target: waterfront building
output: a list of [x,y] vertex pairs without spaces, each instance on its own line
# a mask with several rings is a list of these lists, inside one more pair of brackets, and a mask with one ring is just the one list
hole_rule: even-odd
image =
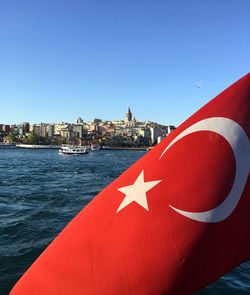
[[106,126],[106,133],[113,135],[116,134],[116,128],[115,124],[111,123],[108,123]]
[[47,124],[46,131],[47,137],[52,138],[54,136],[55,132],[54,133],[55,129],[53,124],[49,124],[48,126]]
[[17,134],[22,137],[23,136],[24,136],[28,133],[30,132],[30,126],[28,122],[23,122],[25,123],[19,124],[15,127],[17,127]]
[[89,128],[88,128],[90,132],[96,131],[94,132],[99,132],[99,126],[97,122],[96,124],[94,120],[93,122],[92,122],[89,124]]
[[113,120],[112,122],[115,126],[124,125],[124,120]]
[[10,126],[11,125],[3,125],[2,130],[4,131],[2,132],[9,133],[11,129]]
[[137,134],[140,136],[141,136],[148,139],[151,138],[151,132],[150,128],[146,127],[142,128],[139,129]]
[[30,131],[32,131],[38,135],[39,137],[41,133],[41,126],[37,124],[34,124],[30,129]]
[[152,127],[150,127],[151,137],[152,144],[156,143],[157,142],[157,138],[162,135],[162,129],[160,127],[156,126]]
[[17,133],[17,127],[14,123],[13,125],[10,125],[10,132],[12,132]]
[[67,129],[62,129],[60,132],[61,137],[65,139],[71,139],[72,137],[72,131],[71,131]]
[[23,124],[20,124],[16,127],[18,127],[18,135],[20,136],[24,136],[25,134],[25,132]]
[[61,130],[69,129],[68,128],[68,124],[64,123],[59,123],[61,124],[55,124],[54,127],[54,133],[55,135],[59,135],[61,134]]
[[78,125],[73,125],[73,132],[75,132],[79,135],[76,137],[78,137],[82,138],[83,136],[83,125],[77,124]]
[[23,125],[24,132],[25,134],[30,132],[30,124],[28,122],[24,122]]
[[40,136],[45,138],[46,136],[47,138],[47,128],[49,124],[43,123],[41,123],[40,126]]

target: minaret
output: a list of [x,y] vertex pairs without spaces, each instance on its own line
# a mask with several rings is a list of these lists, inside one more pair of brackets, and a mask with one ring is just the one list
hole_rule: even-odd
[[130,109],[130,107],[128,107],[128,111],[125,115],[125,120],[126,122],[130,122],[132,119],[132,113]]

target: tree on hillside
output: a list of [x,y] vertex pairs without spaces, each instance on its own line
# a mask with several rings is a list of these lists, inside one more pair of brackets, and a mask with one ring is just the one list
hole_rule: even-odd
[[39,136],[33,131],[29,133],[28,138],[28,143],[31,144],[38,144],[39,140]]
[[55,146],[56,145],[60,145],[64,143],[64,139],[62,138],[55,138],[54,141]]
[[9,133],[7,137],[7,140],[10,142],[15,142],[16,140],[16,138],[14,134],[13,133]]

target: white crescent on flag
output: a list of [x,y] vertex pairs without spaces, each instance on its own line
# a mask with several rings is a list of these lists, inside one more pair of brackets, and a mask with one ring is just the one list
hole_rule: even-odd
[[223,221],[231,215],[240,200],[243,191],[249,175],[250,159],[250,146],[248,136],[242,127],[237,123],[231,119],[220,117],[214,117],[202,120],[192,125],[179,134],[163,151],[159,159],[161,159],[170,147],[174,145],[177,141],[186,136],[195,132],[204,131],[209,131],[214,132],[222,136],[228,143],[232,149],[234,155],[236,167],[235,178],[230,192],[223,202],[218,206],[210,210],[202,212],[190,212],[178,209],[170,205],[171,208],[180,214],[194,220],[202,222],[213,223]]

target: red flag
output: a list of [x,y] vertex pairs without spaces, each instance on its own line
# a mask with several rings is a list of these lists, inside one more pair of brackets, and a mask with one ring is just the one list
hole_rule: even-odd
[[209,284],[234,267],[250,258],[250,187],[249,182],[250,148],[249,142],[250,130],[250,74],[248,74],[219,95],[187,120],[161,143],[132,166],[94,198],[92,202],[77,215],[41,255],[13,288],[11,295],[47,294],[168,294],[189,294]]

